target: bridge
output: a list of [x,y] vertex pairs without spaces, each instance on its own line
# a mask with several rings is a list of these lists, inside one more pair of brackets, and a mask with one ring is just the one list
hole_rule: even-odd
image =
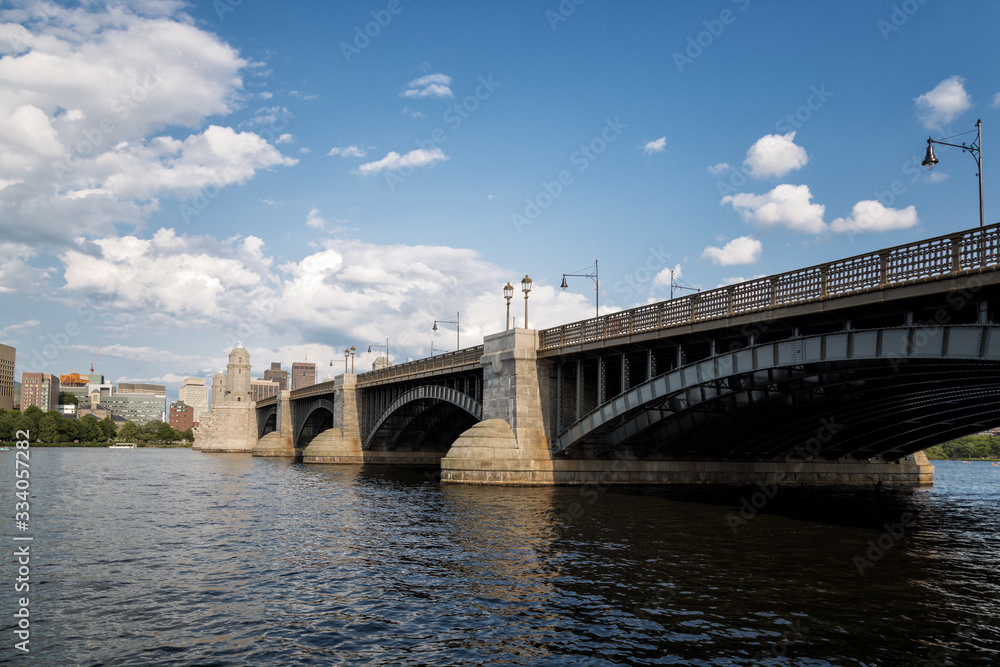
[[257,455],[300,455],[306,462],[399,463],[440,466],[443,481],[509,484],[662,483],[771,483],[810,484],[929,483],[933,472],[921,450],[940,442],[1000,425],[1000,311],[1000,225],[990,225],[542,330],[515,329],[485,337],[484,345],[356,375],[352,374],[256,403]]

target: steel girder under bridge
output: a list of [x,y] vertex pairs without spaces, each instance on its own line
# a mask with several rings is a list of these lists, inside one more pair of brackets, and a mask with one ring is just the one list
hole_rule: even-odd
[[446,377],[381,386],[365,389],[363,400],[364,424],[362,438],[363,450],[376,448],[395,450],[401,442],[406,442],[410,449],[446,449],[465,430],[482,419],[482,371]]
[[592,446],[597,454],[628,445],[639,455],[654,453],[678,459],[723,460],[778,460],[799,448],[828,461],[845,458],[894,460],[946,440],[1000,425],[1000,325],[990,323],[978,325],[914,326],[839,332],[792,338],[718,354],[644,381],[591,410],[551,440],[553,454],[567,454],[573,447]]

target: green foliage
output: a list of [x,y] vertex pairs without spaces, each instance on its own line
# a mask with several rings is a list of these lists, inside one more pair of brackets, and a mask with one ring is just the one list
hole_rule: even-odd
[[59,397],[59,403],[65,405],[78,405],[78,397],[74,394],[70,392],[66,391],[61,391]]
[[80,428],[80,440],[84,442],[94,442],[103,441],[103,434],[98,426],[99,422],[95,416],[91,414],[87,414],[79,420]]
[[60,436],[59,423],[61,418],[55,417],[51,414],[47,414],[41,418],[39,425],[39,431],[38,436],[43,443],[52,443],[60,441]]
[[930,460],[939,460],[1000,459],[1000,438],[989,434],[977,434],[959,438],[924,450]]
[[21,417],[21,413],[16,410],[5,410],[0,415],[0,442],[10,442],[15,440],[14,434],[16,421]]
[[109,441],[114,440],[116,434],[117,428],[114,422],[108,417],[106,417],[99,422],[98,426],[102,434],[105,441]]
[[28,419],[30,423],[30,428],[33,433],[33,438],[37,433],[40,420],[44,414],[42,410],[37,406],[32,405],[22,411],[22,415]]
[[118,435],[119,439],[125,442],[137,442],[140,438],[140,429],[134,422],[126,421],[121,427]]

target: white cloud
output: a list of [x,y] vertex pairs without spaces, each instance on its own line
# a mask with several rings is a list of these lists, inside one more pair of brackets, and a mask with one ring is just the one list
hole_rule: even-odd
[[817,234],[825,231],[826,225],[823,220],[825,206],[811,202],[812,195],[807,185],[780,184],[764,195],[757,195],[746,193],[726,196],[720,201],[721,205],[731,204],[745,221],[757,224],[764,228],[782,227],[792,231]]
[[[667,267],[658,272],[654,278],[652,283],[654,287],[661,286],[665,286],[669,287],[671,283],[671,278],[675,280],[680,280],[682,276],[682,271],[681,264],[678,264],[672,268]],[[671,270],[674,274],[671,276]]]
[[409,107],[405,107],[401,110],[401,114],[408,115],[414,118],[425,118],[426,114],[416,110]]
[[993,98],[992,102],[992,106],[995,108],[1000,107],[1000,93],[996,93]]
[[722,162],[716,164],[709,167],[708,168],[709,173],[714,174],[719,174],[729,170],[733,167],[726,162]]
[[655,140],[645,143],[643,147],[643,152],[646,154],[650,154],[662,152],[666,151],[666,137],[664,136]]
[[406,90],[400,93],[400,97],[411,98],[436,97],[453,97],[453,93],[449,86],[452,82],[451,77],[441,73],[436,73],[423,76],[416,79],[407,84]]
[[925,180],[930,183],[937,183],[945,181],[949,178],[948,174],[939,170],[938,170],[925,174]]
[[273,106],[271,107],[263,107],[257,110],[251,118],[243,123],[243,125],[250,126],[260,126],[276,124],[285,125],[295,116],[287,108],[279,106]]
[[770,177],[782,177],[791,171],[799,169],[809,161],[805,150],[794,143],[795,131],[783,135],[773,134],[763,136],[748,149],[744,165],[752,178],[759,179]]
[[307,215],[306,225],[314,229],[322,229],[326,221],[321,217],[319,208],[312,208]]
[[887,208],[876,200],[863,200],[854,205],[851,215],[846,218],[838,218],[832,221],[830,225],[831,230],[838,233],[881,232],[909,228],[915,226],[918,222],[915,207],[911,205],[903,209]]
[[[86,236],[110,233],[119,223],[141,227],[151,213],[160,208],[159,196],[186,196],[209,184],[219,187],[245,182],[260,168],[293,164],[254,132],[237,133],[217,120],[237,110],[247,96],[243,91],[243,72],[254,65],[215,35],[199,28],[191,17],[183,13],[184,3],[168,0],[154,0],[133,4],[76,3],[72,8],[53,3],[30,3],[37,10],[0,9],[0,42],[9,48],[0,60],[0,173],[6,212],[0,219],[0,236],[14,241],[66,247],[72,240],[65,232],[65,221],[72,220],[74,233]],[[209,126],[205,121],[211,116],[219,124]],[[172,136],[157,136],[168,127]]]
[[293,143],[295,140],[293,135],[289,133],[282,134],[275,140],[275,144],[289,143]]
[[36,319],[30,319],[20,323],[11,325],[4,328],[0,329],[0,340],[12,333],[23,330],[34,328],[40,326],[41,322]]
[[940,130],[972,106],[971,99],[964,87],[964,79],[960,76],[955,75],[940,82],[936,87],[914,99],[921,122],[928,130]]
[[384,170],[395,171],[432,165],[438,162],[445,161],[449,159],[438,146],[430,150],[418,149],[409,152],[402,156],[394,151],[389,153],[380,160],[361,165],[355,172],[366,176],[379,173]]
[[762,251],[762,245],[760,241],[748,236],[744,236],[731,240],[721,248],[712,246],[706,247],[701,256],[702,259],[706,259],[719,266],[725,266],[745,264],[752,264],[758,260]]
[[337,156],[344,157],[365,157],[367,152],[355,145],[345,147],[335,147],[330,150],[327,155],[335,157]]

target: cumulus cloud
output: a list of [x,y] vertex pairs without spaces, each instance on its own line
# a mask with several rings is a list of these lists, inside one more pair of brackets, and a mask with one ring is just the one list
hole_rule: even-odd
[[658,272],[654,277],[652,282],[654,287],[663,286],[669,287],[671,283],[671,279],[676,280],[680,280],[682,277],[682,269],[681,264],[678,264],[673,267],[667,267]]
[[812,195],[807,185],[780,184],[764,195],[744,193],[724,197],[721,201],[721,205],[729,204],[739,213],[745,222],[753,223],[765,228],[785,228],[792,231],[817,234],[825,231],[826,225],[823,219],[825,208],[822,204],[811,203]]
[[441,73],[436,73],[420,77],[410,82],[404,91],[400,93],[400,97],[411,98],[438,97],[453,97],[453,93],[449,86],[452,82],[451,77]]
[[854,205],[850,216],[833,220],[830,225],[832,231],[841,233],[880,232],[909,228],[915,226],[918,222],[915,207],[911,205],[903,209],[887,208],[877,200],[863,200]]
[[713,246],[706,247],[700,258],[710,261],[714,264],[720,266],[751,264],[758,260],[762,251],[762,245],[760,241],[748,236],[743,236],[730,241],[720,248]]
[[390,171],[398,171],[402,169],[410,169],[432,165],[438,162],[445,161],[450,158],[438,146],[430,150],[416,149],[403,155],[392,151],[380,160],[363,164],[354,172],[365,176],[379,173],[385,170]]
[[335,147],[330,150],[327,155],[335,157],[338,156],[346,158],[347,157],[365,157],[367,152],[355,145],[351,145],[346,147]]
[[[19,242],[67,246],[71,241],[65,231],[65,220],[73,220],[75,234],[104,235],[120,223],[141,227],[150,214],[160,208],[159,196],[185,196],[210,183],[218,187],[247,181],[260,168],[293,164],[256,132],[237,132],[220,124],[206,127],[206,118],[221,118],[237,110],[244,99],[243,72],[253,65],[218,37],[197,27],[178,1],[162,0],[130,4],[77,3],[71,7],[45,3],[43,11],[0,9],[0,41],[5,54],[0,60],[0,183],[3,187],[5,214],[0,217],[0,236]],[[255,115],[255,123],[280,118],[272,107]],[[170,127],[171,136],[157,136]]]
[[650,154],[662,152],[666,151],[666,137],[664,136],[655,140],[645,143],[643,147],[643,152],[646,154]]
[[731,169],[731,165],[725,162],[715,164],[707,168],[710,174],[716,175],[722,173]]
[[308,213],[306,221],[306,225],[314,229],[321,229],[325,226],[325,221],[320,214],[320,210],[317,208],[313,208]]
[[748,149],[744,165],[752,178],[759,179],[770,177],[781,177],[794,170],[800,169],[809,161],[805,149],[794,143],[796,131],[782,135],[776,134],[764,135]]
[[930,130],[940,130],[972,106],[971,99],[964,87],[964,79],[960,76],[955,75],[943,80],[931,90],[919,96],[914,99],[920,120],[925,127]]

